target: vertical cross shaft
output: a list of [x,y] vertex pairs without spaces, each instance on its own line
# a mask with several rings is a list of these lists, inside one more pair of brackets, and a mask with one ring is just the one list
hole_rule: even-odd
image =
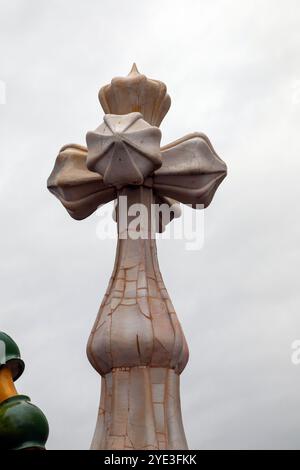
[[[144,232],[145,239],[133,239],[134,234],[120,232],[120,222],[118,221],[119,238],[114,270],[106,293],[88,343],[88,357],[93,366],[102,376],[101,400],[95,433],[92,445],[92,449],[183,449],[187,447],[181,416],[179,389],[179,375],[187,363],[188,351],[184,336],[161,276],[158,264],[155,238],[151,237],[152,228],[150,211],[153,200],[152,190],[143,187],[125,189],[118,194],[127,197],[128,213],[133,204],[142,204],[147,211],[145,224],[148,235]],[[128,216],[127,228],[134,217]]]

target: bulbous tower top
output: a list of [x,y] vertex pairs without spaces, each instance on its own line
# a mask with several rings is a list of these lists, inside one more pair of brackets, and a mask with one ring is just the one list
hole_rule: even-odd
[[112,79],[111,83],[101,88],[98,95],[101,106],[106,114],[114,114],[118,115],[127,114],[134,112],[139,112],[143,115],[143,119],[152,125],[158,127],[169,109],[171,104],[170,96],[167,93],[166,85],[160,81],[148,78],[144,75],[140,74],[135,63],[134,63],[130,72],[127,77],[116,77]]

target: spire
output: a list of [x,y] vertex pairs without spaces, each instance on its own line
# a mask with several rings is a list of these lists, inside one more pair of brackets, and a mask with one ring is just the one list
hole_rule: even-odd
[[128,75],[128,76],[133,75],[140,75],[140,73],[135,62],[134,62],[130,71]]
[[101,88],[99,92],[99,100],[103,109],[106,114],[115,114],[120,115],[135,112],[139,112],[143,115],[143,119],[153,126],[159,126],[162,120],[168,111],[171,103],[169,95],[167,93],[166,85],[161,81],[148,78],[139,72],[134,62],[128,75],[124,77],[117,77],[112,79],[111,83]]

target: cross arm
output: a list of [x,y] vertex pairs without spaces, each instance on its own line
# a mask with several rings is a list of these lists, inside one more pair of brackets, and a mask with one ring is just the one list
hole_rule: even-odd
[[61,148],[56,160],[53,170],[48,179],[47,184],[49,191],[55,195],[74,219],[81,220],[89,216],[101,205],[111,201],[116,198],[116,188],[103,184],[103,179],[101,175],[88,169],[86,164],[87,156],[87,148],[76,144],[70,144]]
[[162,158],[162,166],[153,174],[153,188],[158,194],[172,198],[183,203],[192,205],[203,204],[205,208],[210,204],[218,187],[227,174],[227,169],[226,165],[217,154],[208,138],[204,134],[198,133],[193,133],[185,136],[161,148]]

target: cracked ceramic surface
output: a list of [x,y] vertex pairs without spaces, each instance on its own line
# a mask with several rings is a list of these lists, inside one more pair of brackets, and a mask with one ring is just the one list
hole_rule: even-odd
[[[101,376],[102,387],[99,411],[91,449],[186,449],[187,445],[182,424],[179,387],[179,376],[188,362],[188,347],[181,327],[165,286],[159,269],[156,251],[155,230],[163,231],[167,222],[180,215],[179,203],[189,204],[198,209],[209,205],[219,185],[226,175],[226,165],[218,156],[208,138],[200,133],[190,134],[161,148],[159,125],[169,108],[170,100],[164,84],[141,75],[135,65],[127,77],[113,79],[111,83],[100,90],[99,98],[105,112],[104,122],[94,131],[87,134],[87,148],[73,144],[62,147],[48,181],[48,188],[61,202],[71,216],[77,219],[88,217],[102,204],[115,199],[117,208],[118,242],[114,270],[89,339],[87,351],[90,362]],[[125,213],[127,224],[124,229],[120,221],[121,196],[127,196],[128,209],[139,202],[147,207],[147,214],[140,224],[147,237],[130,237],[139,230],[130,228],[131,217]],[[150,208],[153,204],[173,206],[174,211],[168,221],[162,220],[154,227]]]
[[[148,213],[142,224],[148,227],[149,239],[135,239],[128,238],[119,238],[115,267],[106,293],[90,336],[87,349],[88,358],[93,366],[102,377],[102,391],[100,408],[92,448],[169,449],[183,449],[187,447],[181,416],[179,394],[179,375],[186,366],[188,359],[188,348],[182,329],[160,273],[157,256],[155,239],[151,238],[151,217]],[[142,187],[124,189],[119,196],[127,196],[129,206],[138,202],[150,208],[153,198],[152,190]],[[132,218],[128,216],[128,227]]]
[[102,377],[101,400],[98,413],[96,429],[90,449],[114,449],[133,450],[137,449],[150,450],[168,449],[172,450],[187,449],[187,444],[184,432],[180,407],[179,384],[180,379],[173,369],[158,367],[154,368],[139,366],[141,367],[118,368],[113,370]]

